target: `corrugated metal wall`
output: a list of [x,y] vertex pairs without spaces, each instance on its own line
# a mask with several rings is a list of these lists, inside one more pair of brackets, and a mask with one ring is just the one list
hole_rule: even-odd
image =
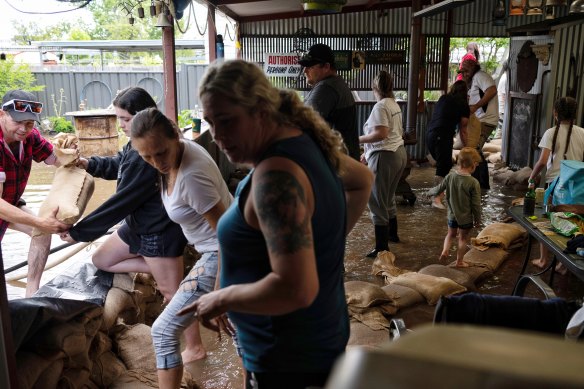
[[555,78],[550,82],[557,87],[550,95],[546,102],[546,111],[551,112],[553,108],[553,103],[555,99],[562,96],[566,96],[571,88],[575,89],[575,97],[578,102],[578,113],[576,123],[581,126],[584,125],[584,24],[578,24],[567,27],[555,31],[555,42],[559,42],[553,46],[552,60],[554,64],[552,73]]
[[[91,71],[39,71],[33,72],[37,85],[45,85],[45,90],[36,93],[40,101],[45,102],[45,108],[42,117],[62,115],[70,111],[77,111],[82,100],[87,100],[86,109],[101,108],[108,107],[118,91],[128,86],[139,86],[147,90],[155,99],[160,109],[164,111],[163,75],[161,70],[149,72],[135,71],[103,71],[99,70]],[[177,88],[179,112],[184,109],[192,109],[199,103],[198,94],[198,85],[207,67],[206,65],[182,65],[177,72]],[[59,103],[61,96],[60,88],[63,88],[63,104]],[[54,95],[55,106],[51,95]]]
[[[290,35],[303,28],[310,28],[319,36],[331,35],[380,34],[405,34],[409,35],[411,30],[411,9],[407,7],[388,10],[353,13],[345,13],[279,20],[242,23],[240,29],[242,36],[257,35]],[[506,29],[544,20],[544,16],[511,16],[506,19],[506,26],[492,26],[492,14],[497,1],[493,0],[475,0],[474,2],[457,8],[452,11],[453,19],[453,27],[452,36],[461,37],[507,37]],[[442,13],[431,17],[423,19],[422,33],[428,35],[439,35],[445,33],[447,14]],[[567,15],[567,7],[558,7],[556,17]]]
[[[394,76],[395,90],[407,90],[408,82],[408,62],[410,37],[405,35],[381,36],[327,36],[318,38],[310,37],[302,39],[290,36],[258,36],[254,35],[242,37],[243,47],[248,49],[243,51],[243,58],[263,65],[265,53],[283,53],[296,52],[300,55],[299,49],[306,50],[316,42],[328,44],[333,50],[361,50],[365,51],[394,50],[404,50],[406,54],[406,63],[400,64],[381,65],[371,64],[366,66],[364,70],[340,70],[339,74],[344,78],[352,90],[370,90],[373,77],[382,69],[388,69]],[[280,86],[300,90],[309,90],[303,74],[296,78],[272,78],[273,83]],[[439,78],[434,77],[436,64],[431,63],[433,78],[429,78],[428,89],[439,89]],[[442,39],[426,38],[431,42],[434,51],[440,51]]]

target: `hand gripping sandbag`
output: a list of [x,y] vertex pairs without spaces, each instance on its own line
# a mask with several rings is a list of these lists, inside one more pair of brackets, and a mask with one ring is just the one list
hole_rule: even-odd
[[[71,134],[60,133],[51,140],[54,146],[54,152],[62,166],[56,169],[51,188],[47,197],[39,209],[39,217],[48,217],[55,208],[60,207],[56,217],[65,224],[74,224],[82,215],[88,202],[92,195],[94,190],[94,178],[84,170],[74,166],[78,158],[77,148],[78,140],[76,136]],[[35,228],[32,233],[35,237],[43,232]]]
[[551,206],[550,211],[561,212],[570,212],[582,215],[584,212],[584,162],[572,160],[562,160],[560,167],[560,175],[551,183],[546,191],[544,198],[544,203]]

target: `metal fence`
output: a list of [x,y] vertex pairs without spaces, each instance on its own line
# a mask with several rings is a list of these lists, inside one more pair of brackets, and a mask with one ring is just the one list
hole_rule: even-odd
[[[118,91],[129,86],[140,86],[149,92],[154,98],[160,109],[164,111],[163,70],[154,67],[152,70],[121,70],[105,71],[97,69],[93,70],[59,70],[33,71],[37,85],[45,85],[45,90],[36,93],[38,100],[45,103],[43,118],[50,116],[63,116],[68,112],[79,110],[79,106],[83,102],[85,109],[96,109],[108,107]],[[179,111],[186,109],[194,109],[195,105],[200,105],[198,95],[198,85],[208,65],[193,65],[182,64],[177,71],[177,84],[178,106]]]

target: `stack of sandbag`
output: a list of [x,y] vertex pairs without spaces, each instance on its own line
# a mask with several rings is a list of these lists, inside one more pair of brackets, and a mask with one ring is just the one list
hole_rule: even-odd
[[[464,292],[466,288],[449,279],[426,274],[422,274],[399,268],[395,264],[395,255],[387,251],[379,253],[372,266],[372,274],[384,277],[384,281],[386,285],[397,285],[415,290],[420,295],[431,305],[435,305],[441,295],[447,295]],[[394,295],[400,290],[394,290]],[[393,305],[400,304],[394,302]]]
[[515,223],[492,223],[486,227],[478,234],[476,238],[471,238],[471,249],[464,255],[464,261],[472,265],[470,268],[461,268],[460,270],[465,272],[474,271],[477,278],[475,282],[479,281],[482,275],[476,275],[477,269],[482,269],[489,274],[496,271],[507,258],[509,254],[508,250],[523,246],[527,237],[527,232],[522,227]]
[[142,304],[142,297],[140,291],[123,289],[116,286],[113,286],[109,291],[106,297],[103,310],[103,323],[100,329],[107,333],[114,325],[122,323],[125,324],[136,324],[144,321],[144,313],[140,307]]
[[[111,334],[114,348],[128,370],[116,378],[109,388],[115,389],[142,388],[159,388],[156,370],[156,361],[151,334],[151,327],[144,324],[129,325],[119,324],[112,328],[110,332]],[[184,370],[180,388],[198,388],[189,372]]]
[[493,181],[503,185],[506,185],[508,180],[513,176],[516,174],[513,170],[506,166],[501,166],[501,167],[493,169],[491,173],[493,177]]
[[90,349],[89,356],[93,362],[93,366],[90,377],[90,381],[98,388],[108,388],[121,376],[128,370],[124,364],[112,350],[112,342],[109,336],[100,330],[94,339]]
[[525,167],[515,172],[510,175],[505,183],[506,186],[511,188],[515,190],[522,191],[526,190],[528,185],[528,180],[531,174],[532,170],[530,167]]
[[396,313],[397,309],[380,286],[363,281],[349,281],[345,283],[345,294],[350,318],[359,321],[374,330],[381,330],[389,328],[389,322],[386,317]]
[[[86,206],[94,191],[94,178],[84,170],[75,166],[75,162],[78,158],[77,149],[78,140],[75,135],[62,133],[51,140],[54,147],[54,152],[62,166],[56,169],[51,188],[46,198],[39,209],[38,215],[41,217],[48,217],[58,207],[57,219],[67,224],[73,224],[81,218]],[[42,231],[33,228],[33,237],[42,234]]]
[[90,348],[102,322],[102,309],[97,305],[73,317],[64,316],[47,322],[45,326],[34,334],[21,346],[16,354],[17,375],[20,389],[35,388],[82,388],[89,380],[93,365],[93,361],[89,354]]
[[501,147],[502,139],[494,139],[484,144],[482,149],[483,155],[488,162],[495,164],[501,161]]

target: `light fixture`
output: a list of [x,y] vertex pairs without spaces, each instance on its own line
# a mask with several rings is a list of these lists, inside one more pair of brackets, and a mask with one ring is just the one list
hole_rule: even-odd
[[448,11],[448,10],[462,6],[475,1],[473,0],[444,0],[440,2],[433,5],[430,5],[417,12],[412,15],[415,17],[427,17],[431,16]]
[[543,15],[544,0],[528,0],[527,2],[526,11],[526,15]]
[[169,18],[170,13],[167,7],[163,5],[160,11],[158,14],[157,22],[155,26],[158,27],[171,27],[174,26],[170,23]]
[[566,6],[567,4],[567,0],[546,0],[546,6]]
[[337,13],[341,12],[343,6],[346,4],[347,0],[302,0],[303,5],[305,12],[320,13]]
[[584,13],[584,0],[576,0],[572,2],[569,9],[569,14],[573,14]]

